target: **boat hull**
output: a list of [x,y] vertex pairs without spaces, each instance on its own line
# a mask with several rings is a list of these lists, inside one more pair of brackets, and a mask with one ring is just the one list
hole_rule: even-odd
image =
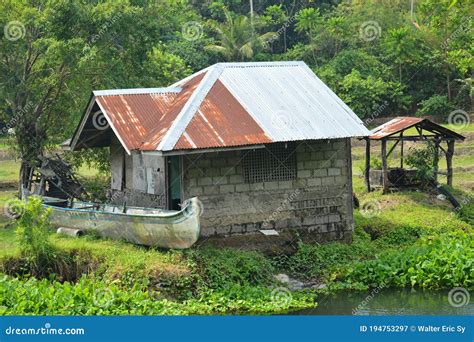
[[141,208],[128,208],[126,213],[118,212],[118,207],[109,206],[108,210],[98,210],[75,208],[65,208],[45,203],[43,207],[51,209],[51,222],[53,226],[72,228],[86,232],[93,231],[101,236],[117,240],[122,240],[136,244],[141,245],[175,249],[183,249],[191,247],[199,238],[200,230],[200,207],[197,198],[191,198],[181,211],[170,212]]

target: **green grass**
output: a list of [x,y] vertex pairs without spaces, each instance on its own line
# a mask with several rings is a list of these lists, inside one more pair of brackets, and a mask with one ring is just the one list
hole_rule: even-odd
[[[275,271],[270,260],[257,252],[223,249],[197,248],[185,251],[168,251],[140,247],[122,242],[96,238],[92,235],[80,238],[72,238],[52,233],[49,239],[53,247],[56,273],[50,278],[37,279],[27,276],[33,272],[28,270],[31,260],[24,257],[17,246],[17,236],[12,226],[0,229],[0,310],[5,310],[5,314],[136,314],[197,314],[236,313],[273,313],[315,307],[315,294],[311,291],[299,291],[292,293],[290,300],[276,298],[272,286],[279,286],[272,277]],[[113,293],[111,301],[103,298]],[[10,275],[5,278],[2,273]],[[99,298],[94,297],[99,293]]]
[[0,182],[14,182],[18,181],[20,165],[19,162],[12,160],[0,160]]

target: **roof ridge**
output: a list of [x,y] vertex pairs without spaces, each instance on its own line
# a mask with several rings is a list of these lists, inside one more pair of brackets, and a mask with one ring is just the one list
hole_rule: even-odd
[[156,149],[162,151],[172,150],[196,113],[205,98],[223,71],[223,66],[219,63],[212,65],[200,83],[186,102],[181,110],[160,142]]
[[172,93],[177,93],[181,92],[182,88],[178,87],[173,87],[169,87],[147,88],[138,88],[120,89],[98,90],[93,91],[94,96],[105,96],[126,95],[144,95],[149,94]]

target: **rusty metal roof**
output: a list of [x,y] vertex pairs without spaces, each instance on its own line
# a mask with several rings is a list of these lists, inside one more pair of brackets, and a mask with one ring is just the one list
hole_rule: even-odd
[[397,117],[384,124],[379,126],[372,130],[369,139],[374,140],[379,140],[396,134],[416,126],[423,129],[428,131],[436,135],[442,135],[456,139],[464,140],[463,136],[438,124],[437,124],[430,120],[422,118],[410,117]]
[[182,86],[182,90],[169,107],[160,120],[155,122],[149,127],[149,131],[145,138],[143,137],[142,143],[139,147],[140,150],[156,150],[159,144],[168,132],[182,110],[185,106],[205,75],[205,73],[201,73],[187,80]]
[[201,147],[219,147],[247,145],[266,143],[272,142],[271,138],[262,129],[222,83],[221,81],[217,80],[201,104],[196,115],[191,120],[175,146],[174,149],[189,149]]
[[117,136],[128,151],[140,148],[151,127],[155,127],[156,123],[161,121],[167,110],[179,95],[177,92],[162,92],[158,93],[129,94],[113,95],[100,95],[95,93],[95,100]]
[[302,62],[256,62],[254,63],[219,63],[198,72],[174,84],[170,88],[119,90],[94,92],[96,101],[117,136],[128,152],[135,149],[146,151],[168,151],[184,149],[199,149],[261,144],[273,142],[319,139],[326,139],[368,136],[369,132],[358,117]]
[[377,140],[402,131],[407,129],[415,125],[423,120],[423,118],[409,117],[397,117],[384,124],[377,127],[371,131],[370,139]]

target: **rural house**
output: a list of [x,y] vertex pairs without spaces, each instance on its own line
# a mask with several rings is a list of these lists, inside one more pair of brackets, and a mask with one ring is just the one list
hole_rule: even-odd
[[201,236],[222,236],[253,233],[263,230],[275,230],[279,232],[289,229],[312,234],[318,240],[351,240],[353,228],[353,215],[350,138],[368,136],[369,132],[353,111],[302,62],[253,62],[249,63],[218,63],[196,73],[166,88],[106,90],[95,91],[69,145],[70,150],[110,146],[111,180],[111,201],[128,205],[147,206],[177,210],[186,199],[196,196],[202,201]]

